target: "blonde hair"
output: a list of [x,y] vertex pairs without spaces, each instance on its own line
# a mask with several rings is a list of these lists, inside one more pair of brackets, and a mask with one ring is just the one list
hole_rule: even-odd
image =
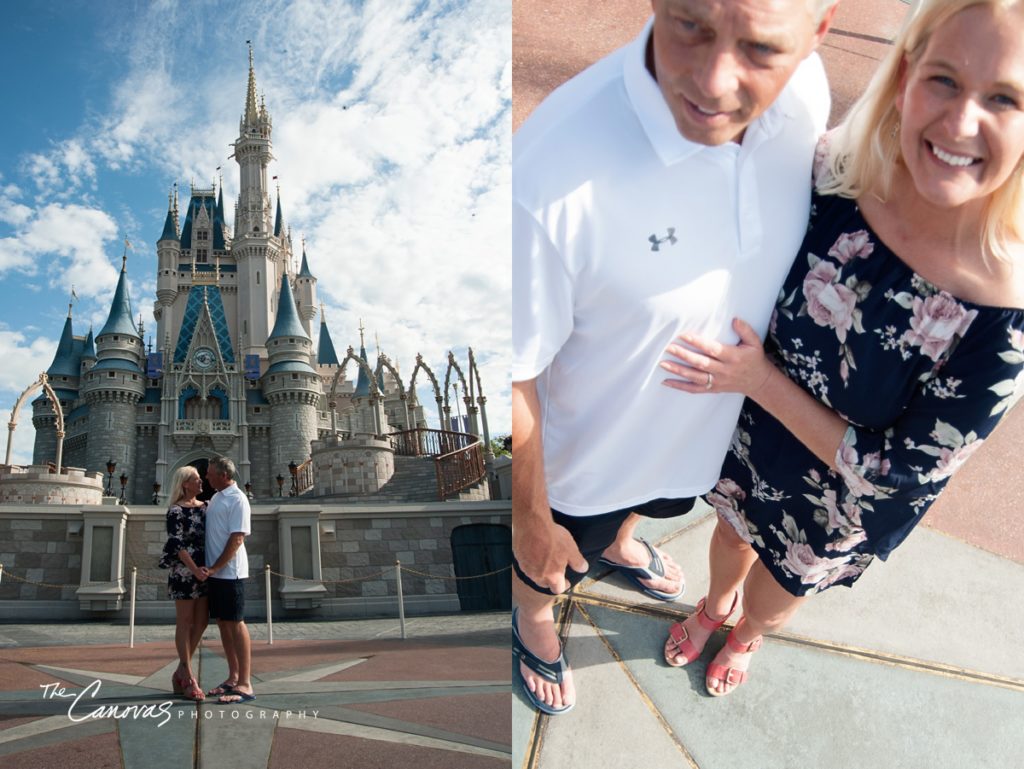
[[[911,67],[920,59],[934,31],[954,15],[970,7],[984,5],[1007,11],[1019,5],[1021,0],[920,0],[907,14],[903,28],[863,94],[855,103],[830,137],[825,173],[819,175],[818,188],[821,193],[855,198],[871,192],[884,203],[891,193],[895,169],[903,163],[899,137],[899,115],[895,103],[899,90],[903,60]],[[1002,186],[991,195],[982,217],[981,250],[1005,261],[1011,261],[1011,244],[1024,238],[1024,161],[1021,161]]]
[[200,477],[197,469],[190,465],[186,465],[177,469],[173,476],[168,501],[169,506],[174,506],[182,496],[184,483],[194,476]]

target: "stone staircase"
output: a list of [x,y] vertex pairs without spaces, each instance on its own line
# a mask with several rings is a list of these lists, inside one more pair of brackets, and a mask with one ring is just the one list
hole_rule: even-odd
[[[304,495],[300,499],[311,501],[315,499],[319,501],[380,503],[403,503],[434,502],[438,501],[436,475],[434,457],[427,457],[394,456],[395,473],[377,494],[338,494],[315,497],[310,494]],[[448,500],[471,501],[490,500],[489,484],[485,478],[450,498]]]

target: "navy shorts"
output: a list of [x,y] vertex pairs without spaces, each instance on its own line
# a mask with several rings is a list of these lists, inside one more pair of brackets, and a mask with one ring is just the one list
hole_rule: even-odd
[[[676,499],[657,499],[629,508],[593,516],[571,516],[552,509],[553,521],[569,531],[585,559],[592,567],[600,555],[615,539],[622,524],[632,512],[645,517],[660,519],[678,517],[690,512],[694,507],[697,497]],[[520,580],[535,591],[549,595],[554,595],[550,589],[537,585],[522,571],[513,552],[513,568]],[[587,574],[574,571],[567,567],[565,573],[570,589],[583,580]]]
[[227,621],[244,621],[245,597],[245,579],[220,579],[211,577],[206,580],[209,593],[209,612],[212,619]]

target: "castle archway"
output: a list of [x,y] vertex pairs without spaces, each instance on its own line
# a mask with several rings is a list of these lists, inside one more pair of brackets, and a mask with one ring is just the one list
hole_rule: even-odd
[[39,376],[38,380],[27,388],[18,399],[12,411],[9,423],[9,430],[5,464],[9,466],[11,462],[13,435],[16,428],[19,412],[29,396],[33,394],[40,389],[44,391],[54,411],[56,419],[56,453],[55,462],[57,475],[61,472],[62,462],[63,443],[65,434],[63,413],[59,400],[49,384],[47,375],[44,371]]

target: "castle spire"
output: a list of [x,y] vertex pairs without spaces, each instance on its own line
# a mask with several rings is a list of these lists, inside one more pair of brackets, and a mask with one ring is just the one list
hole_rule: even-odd
[[248,45],[249,61],[249,66],[247,92],[244,117],[242,122],[247,126],[256,126],[259,116],[256,99],[256,88],[254,67],[253,50],[251,41],[246,41]]
[[321,322],[318,345],[317,361],[319,365],[339,365],[337,355],[327,326],[323,302],[320,306]]

